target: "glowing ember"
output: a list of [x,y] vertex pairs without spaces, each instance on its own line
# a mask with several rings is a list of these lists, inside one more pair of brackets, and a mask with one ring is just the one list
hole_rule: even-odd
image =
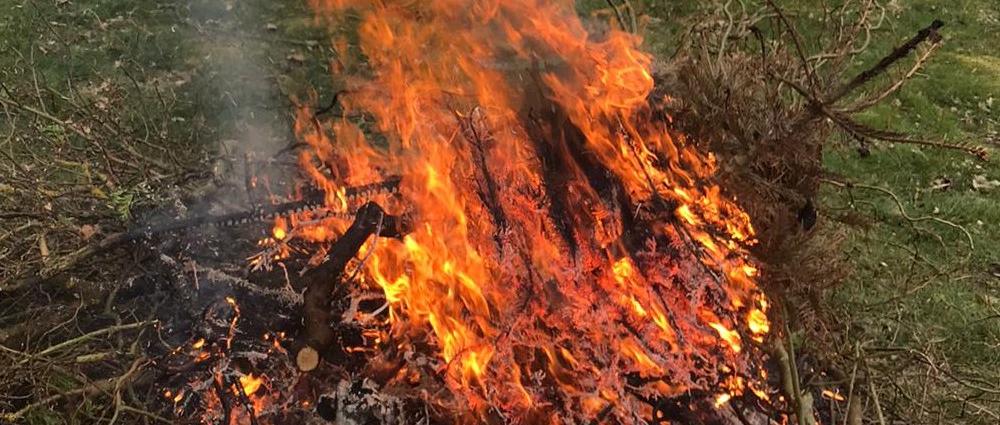
[[709,323],[710,326],[718,332],[720,337],[725,341],[734,352],[739,353],[742,349],[740,342],[740,337],[739,333],[729,329],[719,323]]
[[282,240],[287,236],[286,231],[285,229],[281,227],[275,226],[273,230],[273,234],[274,238],[278,240]]
[[755,335],[759,335],[768,333],[770,329],[770,325],[766,315],[761,309],[754,308],[750,312],[747,320],[750,331]]
[[248,374],[240,377],[239,380],[244,392],[247,396],[251,396],[256,393],[263,383],[263,379],[261,377],[257,377],[252,374]]
[[836,401],[845,401],[846,399],[839,392],[827,389],[822,391],[821,395],[825,398]]
[[724,393],[718,395],[715,400],[714,405],[716,408],[720,408],[731,400],[732,396],[732,395],[728,393]]
[[[381,140],[371,143],[358,124],[345,117],[320,123],[307,106],[299,111],[295,132],[311,148],[302,152],[299,163],[315,185],[326,191],[328,209],[338,214],[351,209],[343,188],[402,175],[399,197],[374,197],[390,214],[407,217],[414,225],[405,237],[368,242],[360,284],[381,287],[389,304],[394,351],[403,352],[425,342],[439,350],[438,376],[450,390],[433,401],[471,412],[484,412],[489,408],[516,415],[550,410],[558,399],[558,409],[588,422],[603,413],[632,424],[637,401],[700,390],[721,405],[750,386],[759,352],[743,344],[743,336],[759,342],[769,330],[766,300],[753,280],[758,273],[744,252],[755,234],[747,216],[711,182],[716,160],[697,151],[648,100],[653,84],[650,56],[639,50],[640,38],[613,30],[600,39],[588,35],[569,0],[457,0],[407,1],[309,0],[317,14],[336,28],[344,15],[357,20],[359,51],[365,56],[365,79],[356,76],[342,42],[337,77],[348,85],[340,100],[346,116],[372,116]],[[278,241],[293,235],[312,235],[313,240],[334,240],[350,223],[332,214],[329,219],[277,221],[271,233]],[[629,376],[642,377],[630,386]]]

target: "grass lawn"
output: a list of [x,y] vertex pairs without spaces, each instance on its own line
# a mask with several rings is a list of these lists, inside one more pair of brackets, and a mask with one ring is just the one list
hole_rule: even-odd
[[[871,353],[894,365],[882,371],[882,381],[903,384],[898,388],[882,388],[882,398],[920,412],[912,416],[932,424],[939,420],[973,423],[996,423],[999,404],[996,393],[983,390],[1000,386],[1000,187],[990,188],[1000,177],[996,157],[985,163],[955,152],[901,145],[881,146],[865,159],[848,150],[830,150],[825,157],[827,168],[853,181],[889,189],[898,196],[908,217],[933,217],[916,223],[905,218],[894,201],[885,194],[868,190],[842,191],[828,190],[825,201],[832,215],[853,208],[878,219],[876,224],[866,228],[843,228],[847,238],[845,255],[854,269],[849,281],[831,293],[828,301],[849,332],[843,339],[868,346]],[[945,44],[922,72],[903,91],[865,114],[868,123],[933,139],[996,148],[1000,142],[1000,3],[987,0],[970,0],[947,2],[918,0],[887,3],[890,19],[885,30],[877,32],[864,61],[869,63],[933,19],[943,19]],[[968,232],[975,249],[969,246],[965,233],[941,221],[946,219]],[[926,400],[927,393],[939,396],[939,400]]]

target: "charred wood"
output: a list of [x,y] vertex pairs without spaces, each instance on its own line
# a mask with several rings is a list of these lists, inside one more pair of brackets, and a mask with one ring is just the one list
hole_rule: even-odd
[[338,282],[344,283],[345,269],[350,260],[355,257],[363,244],[373,234],[386,237],[400,237],[404,232],[404,224],[402,218],[389,215],[377,204],[369,202],[358,211],[353,223],[329,250],[329,260],[318,267],[305,276],[306,288],[304,295],[303,318],[305,326],[303,346],[298,352],[296,361],[300,369],[308,371],[316,367],[320,358],[324,357],[336,339],[336,333],[330,325],[335,316],[331,311],[330,305]]
[[825,103],[829,105],[869,81],[876,76],[881,74],[893,64],[908,55],[920,44],[929,39],[933,41],[941,39],[937,32],[940,28],[944,26],[944,22],[936,19],[929,26],[922,29],[915,35],[888,55],[884,57],[874,66],[860,73],[849,82],[839,89],[828,98]]
[[[306,199],[265,206],[248,210],[219,215],[202,215],[160,224],[141,226],[127,232],[127,238],[130,240],[183,229],[202,226],[234,226],[246,223],[271,219],[281,215],[323,208],[325,204],[325,194],[317,194]],[[345,190],[345,194],[348,199],[365,199],[376,193],[383,192],[395,192],[398,188],[401,179],[397,176],[384,181],[366,185],[350,187]]]

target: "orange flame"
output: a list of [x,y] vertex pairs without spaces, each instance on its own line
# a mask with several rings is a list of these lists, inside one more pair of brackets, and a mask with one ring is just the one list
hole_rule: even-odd
[[[748,216],[711,181],[716,168],[715,157],[701,153],[650,104],[652,57],[639,49],[641,38],[614,29],[602,38],[589,36],[569,0],[443,0],[415,1],[309,0],[320,19],[339,29],[338,20],[348,15],[358,18],[358,49],[365,57],[366,79],[350,73],[358,64],[346,57],[333,71],[348,87],[341,99],[345,117],[319,123],[308,106],[299,110],[294,131],[311,149],[302,151],[299,164],[316,185],[326,191],[328,208],[341,213],[350,209],[343,188],[402,174],[399,198],[376,197],[391,214],[406,214],[415,225],[402,240],[382,239],[368,246],[372,253],[365,265],[364,281],[379,285],[389,302],[393,329],[404,342],[412,329],[430,329],[443,363],[449,390],[475,410],[488,405],[514,410],[534,405],[531,374],[546,372],[586,418],[624,396],[621,376],[601,371],[636,372],[652,381],[648,391],[672,394],[700,385],[689,377],[696,367],[693,357],[714,359],[732,373],[753,376],[741,333],[758,342],[769,331],[765,300],[754,281],[757,271],[744,251],[755,235]],[[369,140],[350,114],[372,116],[380,140]],[[313,230],[336,236],[348,223],[333,218]],[[546,360],[545,371],[523,358],[526,351]],[[747,384],[740,382],[720,389],[739,391]],[[332,46],[340,53],[348,51],[342,40]],[[635,221],[642,223],[643,232],[634,232]]]

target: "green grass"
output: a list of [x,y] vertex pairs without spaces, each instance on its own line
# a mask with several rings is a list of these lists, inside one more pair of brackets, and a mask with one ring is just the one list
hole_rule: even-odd
[[[844,150],[832,150],[824,157],[827,168],[857,182],[883,187],[897,193],[910,216],[929,216],[953,222],[969,231],[976,247],[971,252],[963,234],[949,226],[927,221],[918,224],[928,231],[915,232],[892,201],[878,192],[855,191],[854,205],[882,219],[882,224],[865,231],[850,229],[846,254],[858,271],[830,299],[861,330],[858,338],[874,338],[877,345],[913,344],[944,357],[955,369],[991,372],[993,381],[1000,366],[1000,321],[995,317],[1000,307],[1000,282],[991,269],[1000,262],[1000,190],[980,191],[973,188],[973,180],[978,176],[1000,181],[1000,169],[995,160],[984,163],[959,153],[901,145],[878,148],[868,159]],[[902,92],[864,114],[866,123],[938,140],[985,147],[1000,128],[1000,61],[1000,2],[966,0],[954,2],[912,1],[892,12],[889,30],[877,32],[871,46],[860,62],[870,63],[934,19],[943,19],[945,43],[926,68]],[[850,206],[844,193],[827,192],[828,205]],[[931,188],[940,177],[952,181],[945,191]],[[895,309],[881,328],[868,325],[887,316],[886,306]],[[895,302],[879,305],[879,301],[893,298]],[[913,250],[924,259],[914,259]],[[939,234],[943,243],[931,234]]]
[[[88,185],[93,192],[106,194],[115,190],[134,192],[133,188],[152,176],[140,167],[129,168],[127,162],[134,153],[161,165],[160,174],[196,158],[184,155],[191,141],[192,127],[182,123],[191,122],[198,112],[189,86],[176,84],[188,70],[185,61],[191,53],[184,32],[178,30],[176,22],[183,10],[172,4],[155,1],[110,0],[99,2],[5,2],[0,8],[0,68],[4,83],[2,96],[9,101],[45,112],[60,123],[19,108],[7,108],[0,132],[15,135],[0,144],[6,155],[1,164],[11,171],[12,162],[28,163],[30,169],[7,177],[38,180],[38,190],[51,195],[65,194],[68,187],[79,191]],[[41,199],[35,195],[0,205],[5,210],[39,206]],[[124,162],[100,164],[101,149]],[[102,214],[114,212],[113,205],[90,204]],[[90,140],[78,134],[73,128],[90,135]],[[130,154],[114,155],[124,151],[127,143]]]
[[[318,41],[322,32],[310,26],[303,2],[197,0],[187,1],[132,0],[0,1],[0,182],[0,288],[16,281],[19,275],[45,266],[43,251],[58,259],[143,217],[144,211],[169,205],[212,177],[227,176],[226,166],[250,145],[261,151],[280,149],[291,141],[289,95],[303,96],[310,77],[323,68]],[[105,288],[121,276],[114,257],[80,264],[69,277],[51,282],[46,297],[9,299],[7,292],[0,293],[1,309],[15,312],[34,301],[51,309],[45,320],[67,321],[82,298],[79,286]],[[107,396],[82,399],[75,397],[33,410],[23,419],[29,424],[93,423],[108,419],[112,407]],[[66,382],[57,372],[38,374],[37,385],[16,391],[31,391],[36,399],[81,387],[82,381]],[[0,411],[11,412],[31,399],[0,395]],[[123,355],[121,365],[110,361],[102,374],[130,364]],[[305,54],[305,65],[286,59],[295,51]],[[0,393],[5,393],[12,377],[1,373]],[[265,22],[275,22],[277,31],[266,30]],[[134,423],[136,417],[119,417],[119,422]],[[83,380],[90,371],[79,371],[70,366]],[[14,324],[3,323],[0,332]],[[27,373],[16,368],[11,375]]]
[[[830,293],[826,301],[847,332],[842,339],[874,351],[881,348],[901,348],[919,351],[963,379],[981,379],[994,388],[1000,380],[1000,279],[995,273],[1000,263],[1000,190],[982,191],[973,188],[973,179],[1000,180],[1000,169],[995,158],[985,163],[958,152],[895,144],[877,144],[871,156],[863,159],[849,148],[832,148],[824,155],[825,168],[849,181],[884,188],[898,195],[908,217],[934,217],[915,223],[903,217],[896,203],[883,192],[856,189],[848,193],[827,186],[823,201],[830,217],[855,209],[873,218],[872,227],[831,226],[847,235],[843,254],[852,270],[849,279]],[[862,114],[861,119],[868,124],[928,139],[995,149],[1000,122],[1000,39],[1000,2],[981,0],[946,2],[919,0],[887,3],[889,14],[885,28],[873,33],[872,43],[852,68],[866,68],[935,19],[944,20],[944,44],[927,65],[902,91]],[[933,422],[939,409],[947,420],[968,423],[989,423],[996,419],[987,414],[971,414],[965,398],[996,411],[1000,402],[991,401],[988,394],[955,384],[954,380],[924,380],[936,373],[927,366],[910,362],[912,355],[884,358],[891,367],[879,377],[880,382],[902,382],[903,388],[881,388],[884,401],[914,420]],[[908,396],[917,399],[931,386],[927,410],[900,399]],[[968,231],[976,248],[970,249],[965,233],[939,221],[944,219]],[[805,2],[796,2],[788,8],[805,13]],[[951,182],[950,188],[932,189],[944,178]]]

